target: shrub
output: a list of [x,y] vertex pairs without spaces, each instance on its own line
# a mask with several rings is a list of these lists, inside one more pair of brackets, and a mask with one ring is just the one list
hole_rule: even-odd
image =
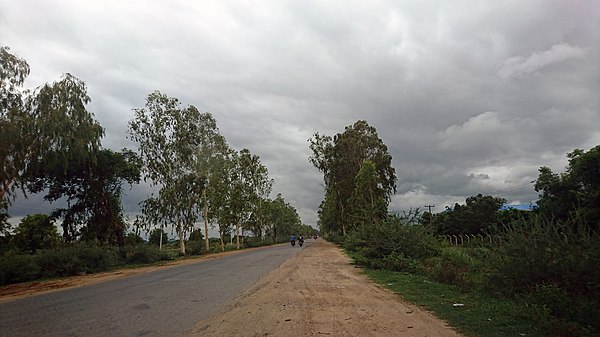
[[395,216],[391,216],[380,224],[374,224],[360,228],[347,235],[344,245],[345,248],[351,250],[361,250],[365,257],[372,259],[383,258],[393,253],[397,255],[401,254],[406,257],[411,259],[422,260],[428,257],[437,255],[438,248],[436,240],[426,228],[420,225],[407,224],[402,218]]
[[136,246],[128,247],[126,254],[126,262],[129,264],[140,264],[153,263],[160,260],[168,259],[168,253],[164,251],[160,251],[155,247],[144,245],[138,245]]
[[51,277],[76,275],[85,271],[85,262],[80,259],[78,255],[77,248],[73,247],[66,247],[53,250],[48,250],[35,255],[35,259],[40,268],[41,277]]
[[370,260],[369,267],[376,269],[382,269],[394,271],[404,272],[414,274],[422,274],[424,270],[423,264],[418,260],[406,257],[400,253],[393,253],[383,257]]
[[262,240],[258,237],[254,237],[250,238],[246,238],[244,242],[244,247],[250,248],[252,247],[256,247],[267,246],[273,244],[273,242],[271,238],[266,238]]
[[591,329],[600,330],[600,270],[597,265],[600,260],[600,233],[591,231],[576,218],[563,222],[548,221],[539,217],[533,217],[529,223],[516,223],[504,229],[504,243],[492,248],[493,252],[490,259],[491,273],[487,288],[506,295],[520,295],[525,297],[525,301],[535,307],[543,308],[552,319],[549,323],[552,331],[556,331],[556,336],[567,330],[580,331]]
[[118,264],[119,264],[118,251],[112,247],[101,247],[93,245],[81,245],[75,249],[77,249],[78,256],[83,265],[84,272],[96,272],[108,270]]
[[201,255],[205,253],[205,242],[203,241],[187,241],[186,244],[186,251],[187,255]]
[[14,283],[30,281],[34,279],[39,275],[40,269],[32,255],[24,255],[12,253],[9,253],[0,257],[0,285],[6,285]]
[[470,249],[450,246],[442,249],[440,256],[428,259],[424,262],[427,275],[432,279],[438,282],[455,285],[464,291],[472,289],[475,285],[475,281],[470,276],[474,270],[476,270],[479,264],[477,260],[468,253]]

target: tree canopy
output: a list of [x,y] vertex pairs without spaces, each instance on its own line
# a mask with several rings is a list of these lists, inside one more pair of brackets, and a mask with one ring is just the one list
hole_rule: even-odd
[[[377,203],[382,204],[377,208],[387,210],[390,198],[396,189],[396,176],[391,157],[385,144],[378,136],[376,129],[363,120],[359,120],[352,125],[346,127],[343,133],[339,133],[333,137],[315,133],[309,141],[312,154],[308,160],[323,174],[325,186],[325,198],[319,207],[319,217],[320,225],[324,230],[346,232],[347,226],[352,224],[357,217],[357,212],[361,212],[365,209],[352,205],[351,201],[360,202],[358,192],[355,193],[358,174],[366,161],[370,162],[369,169],[372,190],[377,196]],[[363,186],[358,188],[366,188],[366,176],[361,176]],[[356,198],[351,199],[354,193]]]

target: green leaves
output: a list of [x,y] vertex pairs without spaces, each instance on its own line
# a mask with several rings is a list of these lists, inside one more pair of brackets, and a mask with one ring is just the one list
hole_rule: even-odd
[[[328,231],[339,231],[346,232],[346,226],[371,221],[377,221],[381,219],[381,210],[387,208],[391,194],[395,192],[396,186],[396,175],[391,163],[392,158],[388,151],[387,147],[379,137],[375,128],[371,126],[364,120],[360,120],[351,125],[346,127],[343,133],[339,133],[333,137],[316,134],[309,141],[313,154],[308,159],[324,175],[325,189],[325,198],[321,204],[319,211],[319,219],[321,228]],[[361,178],[357,177],[366,162],[370,163],[361,174]],[[365,215],[365,211],[371,215]]]

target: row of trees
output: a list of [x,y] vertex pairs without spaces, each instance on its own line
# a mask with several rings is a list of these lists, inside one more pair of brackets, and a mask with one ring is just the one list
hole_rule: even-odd
[[[13,233],[8,222],[8,211],[17,194],[43,193],[48,202],[66,199],[68,207],[53,210],[48,221],[62,220],[62,240],[68,243],[80,240],[121,246],[125,244],[126,223],[121,203],[123,185],[139,183],[142,178],[154,187],[156,192],[140,203],[142,214],[134,224],[142,229],[174,227],[178,233],[181,253],[185,255],[185,238],[202,218],[204,222],[204,234],[208,233],[208,226],[217,226],[223,243],[223,235],[236,229],[238,247],[245,231],[262,238],[288,235],[302,224],[295,209],[279,195],[274,199],[269,198],[273,182],[259,157],[244,149],[237,151],[231,148],[220,133],[215,118],[209,113],[202,113],[195,106],[182,107],[178,100],[158,92],[150,93],[143,108],[134,109],[134,118],[129,122],[128,137],[139,145],[138,151],[124,149],[118,152],[102,148],[101,141],[105,131],[86,107],[90,100],[85,83],[68,73],[54,83],[42,85],[32,91],[22,89],[30,70],[26,61],[12,54],[8,47],[0,47],[0,218],[0,234],[5,238]],[[203,236],[208,251],[208,235]]]

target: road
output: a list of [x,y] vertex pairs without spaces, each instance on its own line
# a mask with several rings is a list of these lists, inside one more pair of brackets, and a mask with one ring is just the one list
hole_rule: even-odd
[[220,310],[237,295],[254,284],[263,276],[276,268],[302,250],[288,245],[278,245],[249,251],[192,264],[176,266],[161,270],[83,287],[69,289],[21,299],[0,304],[0,336],[182,336],[188,334],[198,320],[204,319]]

